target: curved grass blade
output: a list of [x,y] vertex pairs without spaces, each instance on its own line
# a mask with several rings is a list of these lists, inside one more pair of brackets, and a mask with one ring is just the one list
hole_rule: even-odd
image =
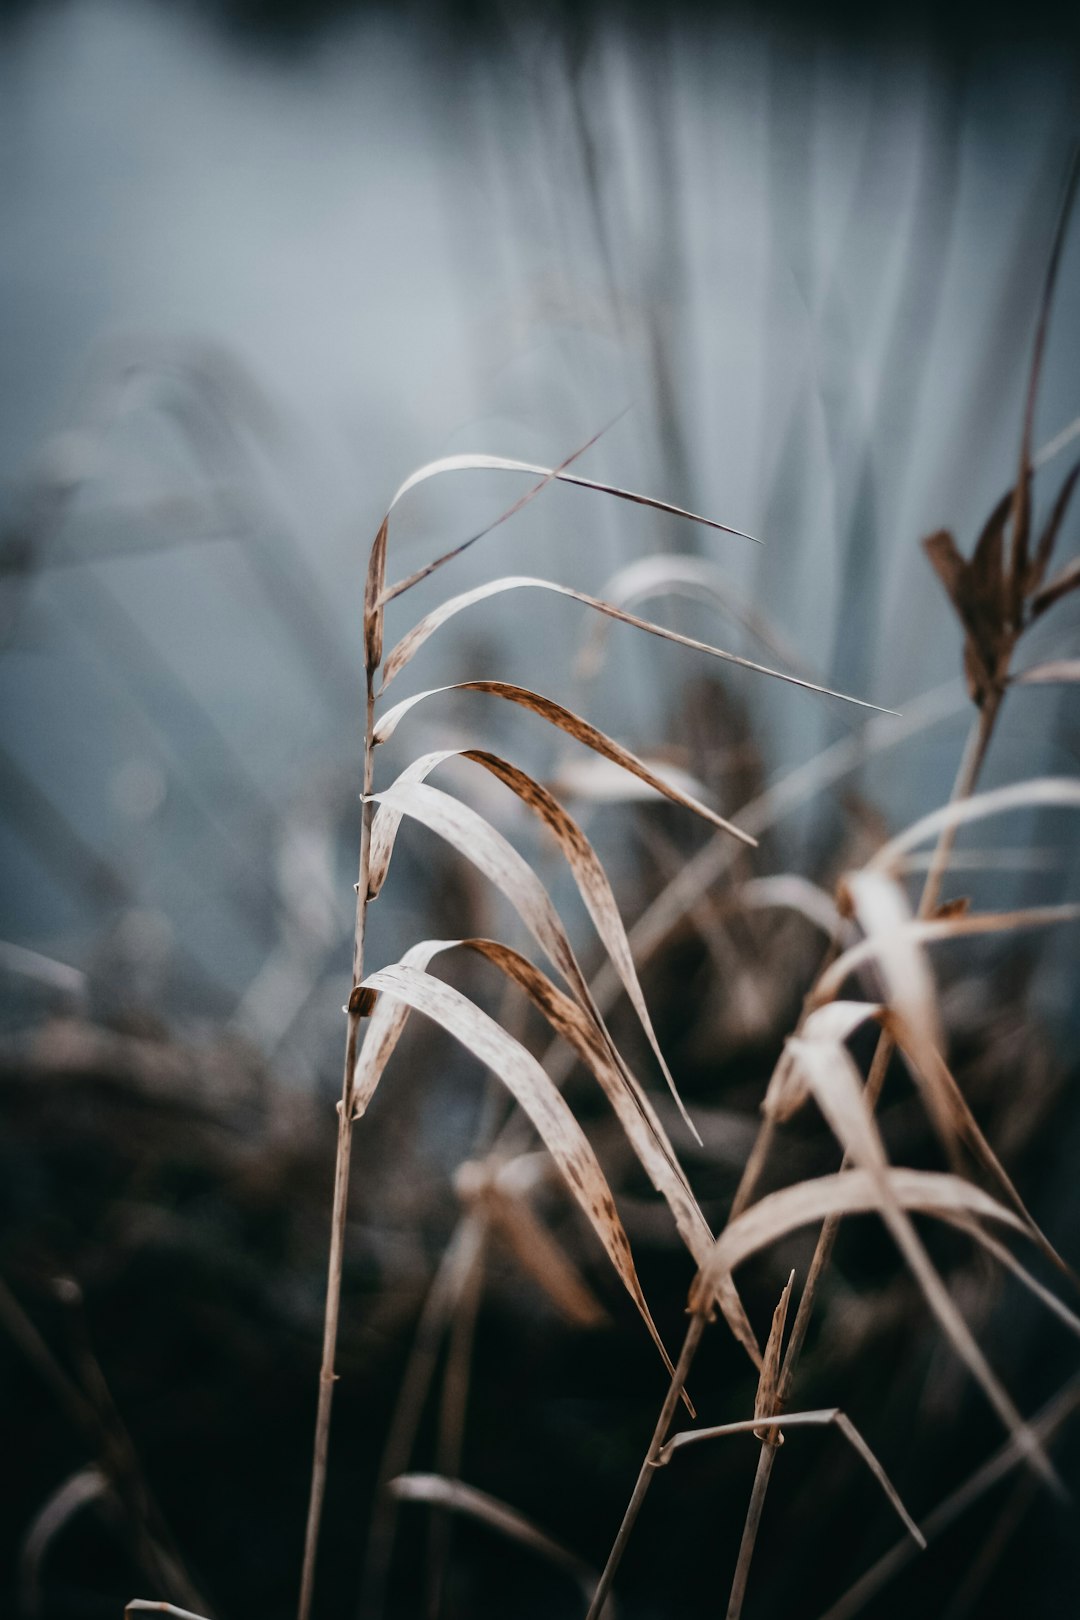
[[869,870],[888,870],[902,857],[922,843],[946,830],[976,822],[1015,810],[1050,807],[1080,809],[1080,782],[1067,778],[1036,778],[1026,782],[1011,784],[947,804],[917,820],[904,831],[885,843],[867,864]]
[[[921,1549],[926,1547],[925,1538],[905,1507],[899,1495],[876,1456],[855,1426],[839,1408],[831,1408],[783,1415],[785,1428],[795,1428],[834,1425],[839,1429],[873,1474],[914,1541]],[[750,1433],[759,1438],[756,1417],[710,1428],[678,1432],[664,1445],[656,1460],[656,1466],[667,1466],[678,1451],[699,1442],[733,1435]]]
[[507,576],[476,587],[442,603],[423,618],[400,640],[387,657],[382,686],[383,692],[430,636],[454,615],[483,600],[508,591],[529,588],[545,590],[578,602],[614,620],[657,637],[751,671],[771,677],[813,692],[881,713],[892,714],[896,712],[826,687],[795,674],[784,672],[679,633],[627,612],[611,603],[564,585],[531,576]]
[[500,697],[532,712],[591,749],[639,778],[671,801],[691,810],[720,829],[729,832],[742,843],[756,848],[756,839],[740,830],[694,797],[684,793],[649,769],[640,758],[574,713],[553,700],[519,686],[495,680],[477,680],[453,684],[421,692],[401,701],[381,717],[375,728],[375,742],[382,743],[387,741],[405,715],[419,703],[430,697],[451,691],[475,691]]
[[[1080,918],[1080,902],[1056,906],[1036,907],[1001,913],[973,913],[952,917],[923,920],[914,919],[902,925],[904,938],[919,944],[1064,924]],[[822,975],[813,993],[815,1002],[822,1003],[836,995],[848,977],[870,962],[880,957],[886,946],[885,935],[873,934],[846,950]]]
[[[536,1553],[571,1576],[580,1586],[586,1598],[590,1597],[597,1578],[590,1566],[541,1530],[530,1520],[498,1499],[460,1481],[433,1474],[406,1474],[393,1479],[386,1488],[400,1500],[433,1504],[452,1510],[484,1523],[502,1535]],[[610,1618],[611,1610],[604,1611]]]
[[[690,1308],[696,1312],[711,1310],[717,1278],[793,1231],[831,1216],[880,1212],[881,1200],[877,1179],[865,1169],[853,1168],[820,1178],[809,1179],[764,1196],[730,1223],[716,1240],[707,1265],[701,1269],[691,1289]],[[953,1212],[999,1223],[1023,1233],[1024,1223],[990,1195],[959,1177],[946,1173],[888,1167],[885,1171],[892,1195],[903,1209],[944,1217]]]
[[[863,1096],[862,1079],[846,1048],[836,1043],[796,1038],[787,1044],[804,1072],[820,1109],[846,1153],[857,1166],[869,1174],[878,1193],[880,1213],[946,1335],[1010,1433],[1022,1434],[1024,1420],[993,1371],[955,1304],[892,1188],[887,1157],[876,1124]],[[1053,1489],[1061,1486],[1047,1456],[1031,1437],[1029,1456],[1033,1467]]]
[[[659,553],[630,563],[610,577],[600,592],[602,599],[623,610],[650,599],[674,596],[705,604],[736,621],[780,659],[789,664],[796,673],[814,679],[800,656],[761,614],[738,596],[724,572],[709,558],[686,554]],[[579,678],[592,678],[598,673],[608,626],[600,619],[594,625],[579,654],[576,669]]]
[[[403,959],[403,965],[426,969],[435,955],[456,948],[468,949],[486,958],[524,991],[557,1035],[561,1036],[601,1086],[635,1154],[654,1187],[667,1203],[679,1234],[696,1263],[702,1265],[712,1249],[713,1237],[664,1129],[647,1096],[626,1065],[617,1060],[599,1024],[578,1003],[558,989],[544,973],[520,953],[496,941],[476,938],[459,940],[430,940],[414,946]],[[376,1004],[357,1064],[356,1091],[358,1113],[366,1108],[408,1020],[409,1006],[382,998]],[[757,1367],[761,1364],[761,1351],[735,1285],[726,1278],[718,1303],[733,1333]]]
[[[440,751],[421,757],[403,773],[409,781],[424,781],[433,769],[449,758],[458,757],[476,763],[504,784],[544,823],[558,844],[572,872],[577,889],[625,989],[683,1119],[700,1144],[700,1138],[684,1106],[661,1049],[634,964],[627,935],[607,875],[588,838],[555,798],[529,775],[495,753],[478,749]],[[372,834],[370,898],[376,894],[385,879],[400,813],[389,805],[381,805]]]
[[670,1374],[674,1371],[641,1289],[628,1240],[601,1167],[573,1113],[537,1060],[493,1019],[453,988],[416,967],[399,964],[376,971],[365,979],[363,987],[404,1003],[440,1024],[502,1081],[535,1127],[641,1315]]
[[503,471],[530,474],[540,479],[540,483],[493,524],[483,531],[383,592],[379,606],[384,606],[457,555],[516,511],[553,480],[601,493],[669,515],[679,517],[706,527],[760,544],[754,537],[740,530],[662,500],[568,472],[565,468],[596,440],[597,435],[559,467],[548,467],[530,462],[484,454],[461,454],[438,459],[413,472],[398,488],[389,505],[384,523],[404,496],[410,491],[428,480],[448,473],[466,471]]

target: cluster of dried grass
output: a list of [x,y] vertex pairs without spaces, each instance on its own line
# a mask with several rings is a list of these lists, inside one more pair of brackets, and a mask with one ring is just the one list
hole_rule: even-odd
[[[400,1502],[425,1502],[438,1511],[427,1564],[430,1607],[437,1611],[448,1558],[448,1515],[471,1515],[555,1564],[579,1585],[590,1620],[611,1612],[613,1583],[650,1486],[665,1490],[688,1447],[745,1434],[760,1447],[726,1613],[741,1615],[766,1498],[785,1433],[826,1426],[850,1445],[902,1520],[903,1535],[829,1611],[829,1620],[855,1614],[905,1562],[1008,1471],[1025,1467],[1051,1491],[1061,1491],[1048,1443],[1080,1399],[1076,1380],[1026,1418],[954,1299],[914,1216],[929,1217],[969,1239],[1078,1336],[1080,1319],[1007,1243],[1018,1238],[1045,1257],[1071,1289],[1078,1281],[1027,1207],[949,1064],[949,1042],[929,950],[936,942],[1053,926],[1080,918],[1076,903],[988,913],[942,897],[958,828],[1030,807],[1080,808],[1080,782],[1037,779],[979,793],[979,776],[1011,684],[1078,680],[1080,663],[1065,659],[1016,672],[1013,656],[1025,630],[1080,583],[1076,561],[1051,577],[1053,557],[1080,471],[1080,461],[1063,478],[1041,533],[1032,524],[1033,475],[1053,458],[1033,449],[1033,418],[1046,326],[1068,210],[1066,202],[1050,261],[1028,391],[1017,477],[993,512],[968,561],[947,533],[931,536],[926,549],[963,625],[966,679],[975,717],[950,801],[848,866],[834,896],[795,873],[747,874],[744,855],[783,817],[859,766],[871,753],[913,738],[963,701],[955,688],[930,694],[903,717],[881,712],[862,730],[720,816],[691,776],[635,754],[554,698],[496,679],[464,681],[382,705],[387,688],[445,623],[480,600],[522,588],[553,591],[608,621],[847,703],[797,668],[780,638],[733,598],[721,571],[697,558],[663,555],[620,572],[597,597],[542,579],[510,575],[446,600],[384,650],[387,607],[466,549],[461,545],[396,583],[387,583],[392,513],[417,484],[460,470],[504,471],[537,479],[500,524],[554,479],[745,539],[738,530],[570,471],[581,451],[554,469],[485,456],[449,458],[420,469],[394,495],[371,552],[364,608],[366,703],[362,836],[316,1432],[299,1615],[311,1615],[337,1374],[353,1139],[414,1011],[454,1037],[508,1091],[514,1110],[483,1135],[455,1179],[460,1213],[424,1304],[386,1444],[364,1568],[366,1612],[382,1607]],[[457,1478],[485,1257],[497,1242],[569,1321],[588,1328],[605,1315],[576,1260],[542,1218],[539,1194],[552,1167],[598,1240],[661,1355],[670,1382],[604,1569],[598,1573],[508,1504]],[[715,1231],[655,1104],[613,1032],[615,1002],[624,993],[688,1136],[703,1141],[665,1058],[640,977],[689,915],[726,950],[729,914],[798,912],[829,942],[763,1093],[760,1122],[723,1224]],[[950,1346],[981,1390],[1006,1431],[1000,1450],[916,1523],[877,1455],[842,1408],[792,1409],[800,1360],[842,1220],[871,1212],[884,1224]],[[554,726],[601,762],[600,794],[660,795],[709,824],[713,837],[679,865],[633,927],[626,929],[604,866],[586,835],[551,790],[504,756],[479,746],[426,752],[377,789],[376,753],[416,707],[448,691],[495,697]],[[364,956],[368,914],[386,884],[399,829],[407,818],[443,841],[500,893],[547,964],[543,968],[508,943],[485,937],[420,940],[397,961],[369,972]],[[626,1152],[659,1198],[694,1268],[684,1342],[676,1359],[661,1341],[608,1172],[563,1086],[575,1065],[597,1082]],[[558,848],[603,948],[603,967],[588,976],[543,878],[487,818],[428,779],[455,758],[479,767],[516,796]],[[194,1592],[136,1481],[121,1425],[107,1433],[78,1391],[59,1382],[57,1392],[102,1447],[104,1472],[77,1481],[40,1521],[42,1537],[89,1492],[112,1489],[143,1530],[143,1564],[177,1598]],[[672,1432],[680,1407],[697,1420],[687,1388],[694,1357],[718,1316],[751,1363],[756,1386],[751,1410],[702,1413],[708,1424]],[[672,593],[718,603],[764,638],[784,667],[765,666],[643,619],[630,607]],[[551,1043],[539,1058],[507,1016],[497,1020],[431,969],[438,958],[457,950],[491,965],[546,1023]],[[736,1277],[745,1261],[807,1225],[819,1230],[806,1276],[788,1276],[762,1347]],[[890,1160],[876,1107],[895,1057],[908,1076],[948,1169],[916,1168]],[[842,1169],[763,1190],[794,1120],[814,1107],[835,1137]],[[446,1346],[436,1472],[409,1472],[422,1413],[442,1344]],[[53,1364],[13,1300],[0,1298],[9,1329],[46,1368]],[[600,669],[604,644],[594,635],[584,649],[590,674]],[[156,1599],[135,1601],[128,1612],[185,1612]],[[906,883],[924,873],[914,905]]]
[[[1080,1321],[1001,1240],[1012,1233],[1039,1248],[1073,1285],[1076,1277],[1031,1216],[952,1073],[927,946],[935,941],[1075,921],[1076,904],[980,914],[940,899],[957,828],[1025,806],[1080,808],[1080,784],[1048,778],[978,794],[978,777],[1011,681],[1072,680],[1078,666],[1065,661],[1015,675],[1012,655],[1025,628],[1080,582],[1076,563],[1046,579],[1080,466],[1066,476],[1042,534],[1032,534],[1033,416],[1046,324],[1065,224],[1051,256],[1025,414],[1018,476],[991,516],[968,563],[945,532],[926,546],[965,630],[965,666],[976,717],[950,802],[887,842],[841,882],[837,905],[791,876],[758,881],[758,904],[796,907],[829,917],[830,948],[764,1093],[761,1125],[724,1226],[714,1235],[656,1109],[611,1033],[606,1017],[615,989],[626,992],[686,1126],[698,1136],[661,1051],[639,981],[638,967],[709,882],[728,870],[739,846],[752,846],[785,802],[785,783],[729,819],[550,697],[493,679],[416,694],[380,713],[382,693],[442,624],[480,599],[524,587],[553,590],[615,621],[759,672],[824,691],[802,676],[759,665],[639,618],[618,601],[678,589],[724,591],[671,558],[649,561],[647,573],[598,598],[543,580],[513,575],[450,599],[424,617],[383,656],[386,607],[461,551],[461,546],[396,584],[386,584],[391,514],[419,482],[457,470],[488,468],[540,475],[530,497],[555,478],[697,522],[706,519],[572,473],[486,457],[457,457],[424,467],[397,491],[372,550],[365,599],[367,714],[355,953],[339,1130],[325,1335],[300,1615],[309,1620],[327,1464],[353,1129],[371,1100],[412,1012],[420,1012],[451,1034],[506,1087],[520,1111],[458,1178],[463,1214],[428,1302],[434,1319],[472,1321],[483,1246],[496,1232],[566,1311],[588,1321],[592,1306],[572,1264],[529,1206],[537,1172],[527,1120],[599,1240],[658,1348],[671,1380],[619,1532],[599,1580],[508,1506],[442,1473],[385,1478],[393,1500],[422,1500],[480,1518],[561,1562],[588,1590],[588,1620],[602,1614],[649,1485],[688,1444],[743,1433],[757,1437],[761,1452],[726,1613],[733,1620],[742,1612],[762,1508],[785,1428],[832,1424],[853,1445],[889,1498],[914,1544],[926,1544],[879,1461],[841,1410],[788,1410],[818,1287],[844,1216],[873,1211],[884,1222],[949,1342],[1002,1421],[1008,1440],[993,1469],[1024,1463],[1052,1490],[1062,1489],[1046,1449],[1046,1417],[1025,1421],[954,1301],[911,1218],[917,1212],[957,1228],[1009,1269],[1078,1335]],[[546,788],[512,763],[484,749],[442,750],[418,758],[389,786],[375,792],[375,751],[415,706],[447,690],[485,693],[529,710],[643,784],[711,822],[718,834],[627,935],[602,865],[581,829]],[[676,1366],[660,1339],[605,1171],[558,1083],[567,1065],[540,1062],[507,1028],[429,970],[437,955],[462,948],[482,955],[531,1001],[568,1052],[595,1078],[697,1268],[688,1299],[689,1326]],[[501,892],[566,988],[509,945],[482,938],[421,941],[397,963],[367,973],[364,958],[366,915],[384,885],[399,825],[408,816],[447,842]],[[467,759],[491,773],[539,817],[562,851],[606,954],[605,972],[590,984],[540,877],[488,820],[426,779],[451,756]],[[695,1416],[685,1385],[701,1339],[718,1312],[758,1372],[753,1412],[715,1426],[670,1433],[680,1402]],[[740,1264],[791,1231],[822,1222],[790,1332],[785,1336],[794,1272],[784,1289],[762,1350],[735,1281]],[[949,1165],[947,1172],[891,1164],[874,1114],[886,1072],[899,1052]],[[759,1184],[779,1131],[812,1101],[845,1155],[843,1169],[759,1196]],[[411,1385],[388,1449],[388,1477],[409,1458],[418,1387]],[[391,1521],[377,1511],[366,1579],[373,1600],[385,1575]],[[912,908],[903,881],[916,851],[935,840],[919,901]],[[447,1378],[467,1379],[471,1328],[454,1329]],[[880,1028],[865,1076],[848,1045],[867,1023]],[[836,764],[825,757],[786,791],[813,792]],[[832,1614],[849,1614],[878,1578],[873,1571]],[[878,987],[870,998],[851,999],[846,987],[857,977]],[[443,1435],[442,1455],[460,1454],[460,1433]]]

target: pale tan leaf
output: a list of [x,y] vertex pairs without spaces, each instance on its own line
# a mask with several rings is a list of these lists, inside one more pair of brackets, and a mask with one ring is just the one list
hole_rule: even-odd
[[627,1238],[599,1162],[568,1105],[534,1057],[484,1012],[453,988],[416,967],[400,964],[379,970],[365,979],[365,987],[409,1006],[440,1024],[500,1079],[532,1122],[638,1309],[670,1373],[673,1369],[644,1298]]
[[[828,1406],[812,1413],[784,1413],[784,1429],[811,1429],[829,1424],[834,1424],[876,1479],[918,1547],[926,1547],[926,1538],[900,1499],[900,1494],[849,1417],[836,1406]],[[728,1434],[752,1434],[759,1438],[755,1416],[735,1422],[726,1422],[713,1429],[684,1429],[669,1440],[656,1459],[657,1466],[664,1466],[677,1453],[701,1440],[722,1440]]]
[[[448,841],[463,856],[474,864],[507,898],[542,949],[570,984],[581,1004],[589,1011],[618,1061],[617,1050],[608,1033],[560,919],[544,887],[523,857],[479,814],[460,801],[421,782],[401,779],[375,798],[394,813],[411,816]],[[610,911],[600,916],[604,940],[633,976],[628,988],[648,1033],[652,1031],[624,935],[621,950],[611,916],[618,917],[612,896]],[[653,1035],[654,1046],[675,1100],[692,1132],[696,1136]],[[594,878],[599,865],[593,856],[589,909],[596,918],[599,889]],[[586,845],[583,839],[575,848],[575,877],[584,869]],[[491,769],[506,764],[487,754],[482,761]],[[575,825],[561,812],[565,820],[564,832]]]
[[566,469],[584,454],[625,414],[625,409],[566,457],[558,466],[546,470],[537,482],[518,497],[493,520],[488,523],[480,530],[430,561],[385,591],[381,602],[385,605],[461,555],[514,516],[540,494],[554,480],[559,479]]
[[[879,1004],[864,1002],[833,1001],[811,1012],[802,1026],[805,1038],[843,1044],[867,1021],[881,1018],[884,1010]],[[807,1078],[790,1049],[790,1043],[786,1043],[774,1068],[762,1106],[763,1115],[777,1123],[785,1123],[800,1109],[809,1094]]]
[[[784,1427],[795,1428],[833,1425],[838,1428],[874,1475],[888,1499],[917,1545],[925,1549],[926,1542],[922,1532],[907,1511],[899,1495],[876,1456],[855,1426],[839,1408],[830,1408],[784,1415]],[[752,1433],[759,1438],[756,1417],[751,1420],[742,1420],[714,1427],[679,1432],[664,1445],[656,1459],[656,1466],[666,1466],[678,1451],[698,1442],[740,1434]]]
[[[965,1216],[947,1214],[942,1217],[975,1240],[1006,1269],[1012,1272],[1025,1288],[1029,1291],[1076,1336],[1080,1338],[1080,1318],[1063,1303],[1053,1292],[1038,1281],[1006,1246]],[[1024,1210],[1025,1224],[1034,1225]],[[1030,1233],[1034,1237],[1038,1229]]]
[[697,799],[680,791],[648,768],[640,758],[555,701],[524,688],[500,681],[483,680],[458,683],[422,692],[404,700],[383,714],[375,727],[375,742],[380,743],[387,741],[405,714],[425,699],[450,691],[475,691],[503,698],[533,712],[586,746],[644,781],[666,797],[692,811],[751,847],[756,846],[756,840],[731,824]]
[[106,1475],[95,1465],[89,1465],[71,1474],[51,1492],[36,1513],[25,1534],[19,1554],[19,1579],[26,1611],[36,1613],[41,1603],[40,1583],[42,1564],[50,1544],[74,1516],[86,1506],[111,1498],[112,1487]]
[[[778,1397],[783,1337],[795,1274],[793,1268],[775,1309],[765,1349],[755,1398],[754,1415],[756,1420],[778,1416]],[[753,1431],[758,1439],[777,1448],[785,1442],[779,1427],[766,1425]]]
[[[699,1266],[711,1253],[713,1237],[659,1118],[629,1068],[620,1062],[594,1019],[579,1004],[559,990],[543,972],[512,948],[484,938],[455,941],[425,941],[413,947],[403,960],[406,966],[426,968],[436,954],[461,947],[483,955],[519,986],[601,1086],[633,1150],[654,1187],[667,1203],[679,1234]],[[386,997],[379,999],[358,1058],[355,1107],[359,1113],[366,1107],[407,1021],[409,1007]],[[720,1307],[732,1331],[756,1366],[760,1366],[761,1352],[734,1283],[725,1278],[719,1294]]]
[[925,954],[911,930],[912,912],[901,885],[880,871],[864,871],[851,874],[844,881],[859,924],[875,947],[874,955],[883,981],[888,1005],[903,1019],[920,1061],[931,1067],[934,1057],[944,1051],[944,1040],[933,977]]
[[876,870],[888,870],[902,857],[922,843],[950,829],[1016,810],[1050,807],[1080,809],[1080,782],[1067,778],[1037,778],[1009,785],[947,804],[921,818],[881,847],[867,865]]
[[432,634],[453,616],[478,602],[508,591],[522,589],[541,589],[575,601],[620,623],[717,659],[856,706],[890,714],[896,712],[820,685],[800,676],[769,667],[641,618],[603,600],[558,583],[530,576],[507,576],[480,585],[442,603],[423,618],[400,640],[387,657],[384,670],[382,690],[386,688]]
[[[508,787],[542,822],[556,840],[572,872],[580,896],[637,1015],[681,1116],[700,1144],[700,1139],[684,1106],[661,1049],[638,978],[625,928],[603,866],[585,835],[556,799],[529,775],[496,754],[484,750],[472,749],[431,753],[414,762],[397,781],[416,782],[425,779],[432,769],[453,756],[475,762]],[[372,831],[370,865],[373,886],[368,894],[376,894],[385,878],[394,834],[402,813],[390,802],[381,803]]]
[[[880,1213],[945,1333],[1008,1430],[1019,1433],[1025,1422],[995,1374],[948,1292],[893,1189],[884,1147],[863,1093],[861,1077],[845,1047],[819,1040],[792,1039],[788,1044],[807,1077],[817,1103],[835,1135],[854,1163],[871,1177],[878,1193]],[[1031,1464],[1048,1483],[1056,1484],[1056,1476],[1047,1458],[1032,1441]]]

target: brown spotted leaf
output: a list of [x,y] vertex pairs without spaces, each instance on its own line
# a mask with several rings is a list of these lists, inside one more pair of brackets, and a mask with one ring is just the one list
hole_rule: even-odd
[[646,782],[665,797],[691,810],[720,829],[728,832],[745,844],[756,847],[756,841],[689,794],[685,794],[652,771],[634,754],[571,711],[551,699],[516,685],[495,680],[478,680],[459,683],[422,692],[400,702],[381,717],[375,728],[375,740],[380,743],[388,740],[405,714],[427,698],[450,691],[475,691],[500,697],[536,714],[586,746]]
[[[411,948],[403,960],[405,965],[426,968],[435,955],[454,948],[465,948],[484,956],[524,991],[557,1035],[561,1036],[603,1089],[635,1154],[653,1186],[670,1208],[678,1233],[699,1266],[711,1251],[713,1237],[662,1125],[646,1095],[626,1065],[621,1062],[594,1018],[555,985],[543,972],[512,948],[486,938],[455,941],[425,941]],[[358,1058],[354,1106],[358,1114],[366,1107],[408,1019],[409,1007],[386,998],[380,998]],[[757,1367],[762,1354],[737,1291],[729,1278],[720,1289],[720,1307],[733,1333]]]
[[596,1234],[645,1323],[670,1373],[674,1370],[657,1331],[640,1285],[628,1240],[601,1167],[573,1113],[537,1060],[495,1021],[452,987],[415,967],[399,964],[379,970],[365,979],[364,984],[384,998],[401,1002],[439,1023],[502,1081],[534,1126],[575,1199]]
[[[638,978],[626,931],[602,863],[577,823],[545,788],[513,764],[487,750],[443,750],[423,756],[406,769],[404,780],[422,781],[440,764],[454,756],[476,763],[509,788],[542,822],[556,840],[572,872],[578,891],[628,996],[660,1066],[672,1096],[689,1129],[697,1136],[662,1052]],[[381,804],[372,830],[369,893],[373,898],[383,884],[401,814],[392,804]]]

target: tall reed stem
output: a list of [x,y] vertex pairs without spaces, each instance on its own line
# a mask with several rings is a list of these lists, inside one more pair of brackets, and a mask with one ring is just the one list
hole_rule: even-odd
[[[309,1620],[313,1598],[319,1536],[325,1492],[339,1322],[352,1140],[355,1073],[361,1013],[350,995],[341,1099],[338,1104],[338,1130],[324,1327],[310,1492],[297,1620]],[[363,769],[363,799],[352,974],[353,989],[363,978],[364,945],[368,896],[374,740],[374,670],[369,659],[366,665],[366,710]]]
[[[777,1392],[777,1409],[781,1412],[788,1401],[807,1332],[820,1279],[830,1263],[842,1217],[828,1217],[821,1229],[782,1365]],[[754,1549],[778,1447],[762,1443],[727,1608],[727,1620],[740,1620]],[[975,789],[1000,709],[1001,693],[993,692],[985,701],[970,732],[949,800],[954,803],[967,799]],[[946,828],[939,837],[918,905],[918,916],[925,919],[936,909],[955,838],[956,827]],[[896,1045],[888,1031],[881,1032],[863,1091],[868,1108],[875,1110]],[[739,1188],[748,1203],[753,1188]]]

